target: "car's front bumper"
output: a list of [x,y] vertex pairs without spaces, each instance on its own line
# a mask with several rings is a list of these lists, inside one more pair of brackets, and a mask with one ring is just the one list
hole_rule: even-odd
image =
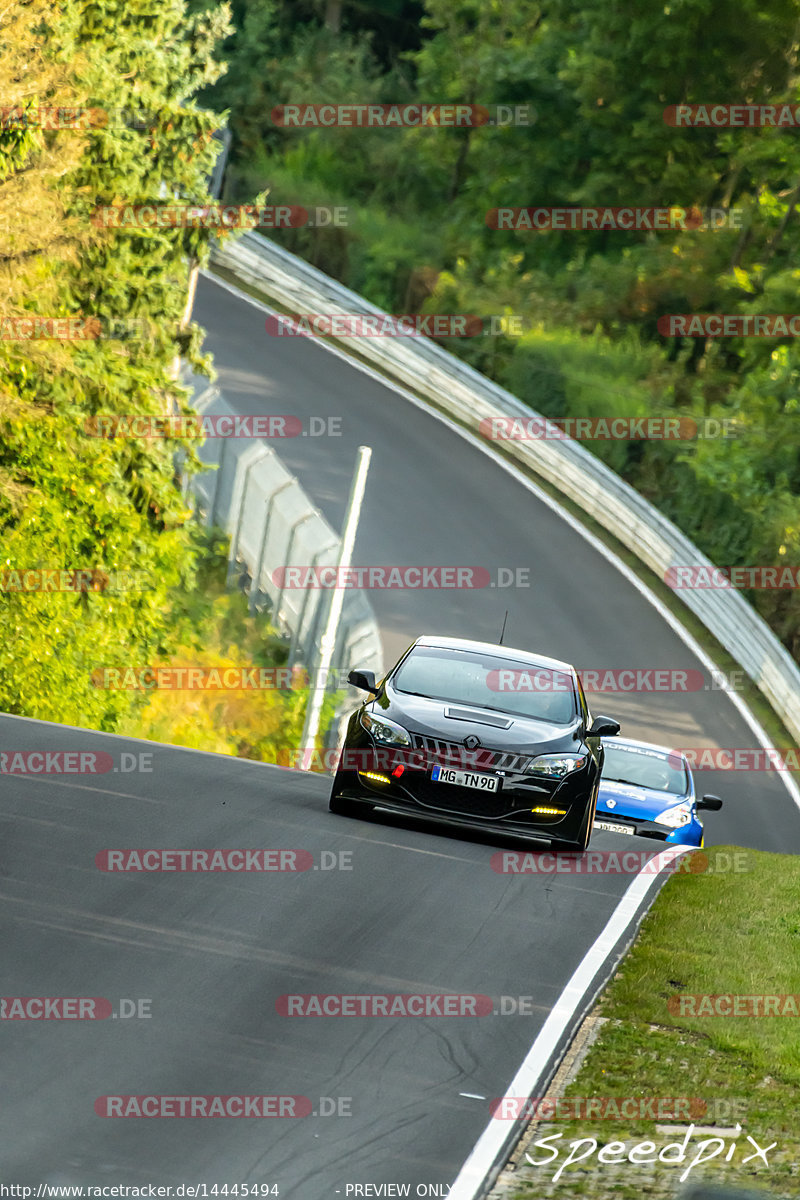
[[369,794],[364,790],[346,788],[336,794],[356,803],[362,803],[365,809],[377,808],[406,817],[412,817],[436,824],[453,828],[472,829],[484,833],[524,838],[544,845],[554,838],[565,841],[574,840],[578,837],[563,829],[538,825],[531,821],[515,820],[511,818],[485,819],[477,816],[431,808],[409,801],[400,801],[395,797],[390,797],[385,794]]
[[[597,769],[593,761],[562,780],[533,776],[516,771],[497,771],[475,768],[478,773],[498,776],[499,788],[495,793],[433,780],[432,767],[447,765],[441,762],[421,762],[419,752],[370,747],[363,744],[355,747],[348,746],[340,762],[338,794],[348,799],[376,804],[396,812],[422,816],[451,825],[469,826],[483,830],[567,841],[579,841],[593,792]],[[551,812],[535,812],[537,808],[556,810]]]
[[681,827],[673,828],[645,819],[617,812],[610,813],[598,806],[595,823],[595,829],[602,829],[607,825],[613,833],[616,825],[619,831],[638,836],[662,841],[672,844],[678,844],[703,847],[703,825],[695,819]]

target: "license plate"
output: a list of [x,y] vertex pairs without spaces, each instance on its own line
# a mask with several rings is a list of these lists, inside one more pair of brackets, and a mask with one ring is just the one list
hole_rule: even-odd
[[432,781],[447,783],[479,790],[486,792],[497,792],[499,788],[499,779],[495,776],[435,766],[432,771]]
[[630,835],[634,835],[634,829],[628,826],[597,820],[594,823],[594,828],[608,831]]

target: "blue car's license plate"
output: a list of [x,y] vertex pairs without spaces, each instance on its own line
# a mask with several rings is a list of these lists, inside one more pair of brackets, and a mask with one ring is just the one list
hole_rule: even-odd
[[624,834],[633,835],[635,831],[631,827],[595,819],[594,828]]

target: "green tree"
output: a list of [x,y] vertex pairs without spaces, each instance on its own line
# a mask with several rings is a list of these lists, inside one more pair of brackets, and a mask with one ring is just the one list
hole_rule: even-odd
[[[43,718],[110,729],[130,707],[130,697],[91,687],[91,667],[112,653],[138,663],[170,649],[170,590],[192,586],[194,567],[188,515],[172,476],[176,441],[128,442],[87,436],[86,421],[99,412],[158,415],[185,407],[185,394],[174,381],[173,364],[178,349],[200,367],[198,328],[182,329],[189,259],[205,260],[211,231],[154,229],[125,232],[93,227],[90,216],[97,204],[157,202],[165,195],[197,202],[207,198],[205,180],[214,156],[210,136],[220,119],[192,106],[192,93],[220,73],[211,51],[227,30],[227,9],[190,18],[182,0],[80,3],[74,0],[59,8],[35,0],[4,9],[0,42],[16,93],[25,93],[24,61],[35,63],[38,79],[29,98],[43,104],[69,98],[107,112],[106,124],[86,130],[7,129],[0,134],[0,231],[7,231],[0,253],[10,293],[9,315],[109,319],[142,318],[150,335],[125,341],[103,338],[55,343],[9,340],[0,341],[0,523],[3,569],[93,569],[95,582],[77,591],[0,592],[0,708]],[[30,187],[38,188],[35,227],[17,236],[19,198]],[[136,586],[116,592],[107,584],[117,570],[135,571]],[[118,116],[120,110],[146,112],[148,120],[137,122]]]

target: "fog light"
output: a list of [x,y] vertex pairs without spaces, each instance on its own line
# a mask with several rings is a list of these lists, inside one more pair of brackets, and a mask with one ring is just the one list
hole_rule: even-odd
[[566,815],[567,810],[558,808],[543,806],[538,806],[531,809],[531,812],[535,814],[546,815]]
[[388,776],[376,772],[368,771],[359,771],[359,775],[364,778],[376,783],[389,784],[391,781]]

